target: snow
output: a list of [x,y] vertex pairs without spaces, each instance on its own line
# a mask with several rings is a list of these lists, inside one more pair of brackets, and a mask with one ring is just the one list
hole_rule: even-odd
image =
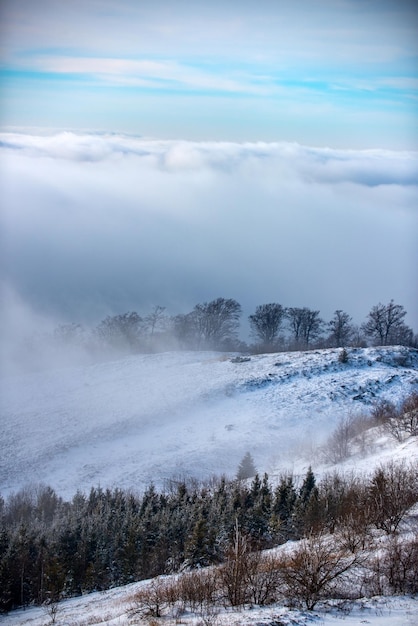
[[[349,361],[345,364],[338,361],[340,350],[334,349],[252,356],[247,360],[224,354],[205,352],[178,352],[132,356],[116,361],[7,377],[0,381],[1,413],[0,443],[2,452],[0,464],[0,490],[5,495],[29,483],[47,483],[65,497],[71,497],[77,489],[88,491],[91,486],[115,486],[142,490],[151,482],[162,488],[169,479],[183,477],[207,478],[214,474],[235,475],[239,462],[247,451],[251,452],[259,472],[267,471],[272,478],[285,469],[303,474],[309,464],[321,471],[318,446],[345,415],[369,412],[374,401],[384,398],[396,403],[418,388],[418,351],[401,347],[349,349]],[[369,467],[371,458],[418,457],[418,450],[415,438],[398,445],[384,436],[374,444],[374,456],[364,459],[357,455],[346,462],[347,469]]]
[[[418,598],[405,596],[365,598],[340,605],[323,605],[311,612],[284,607],[276,604],[265,607],[256,607],[236,609],[217,607],[217,612],[206,618],[206,624],[216,626],[303,626],[307,625],[318,626],[358,626],[362,624],[373,626],[416,626],[418,622]],[[59,604],[56,616],[56,623],[77,626],[113,625],[124,626],[139,624],[161,623],[166,625],[183,624],[187,626],[197,626],[205,623],[201,616],[186,612],[180,616],[166,615],[158,620],[135,617],[133,620],[131,612],[134,603],[132,598],[136,590],[149,582],[144,581],[103,592],[97,592],[63,601]],[[44,626],[51,621],[45,608],[41,607],[15,611],[1,618],[3,626]]]
[[[117,361],[8,377],[0,381],[1,413],[0,443],[2,452],[0,463],[0,491],[5,495],[29,483],[42,482],[49,484],[65,497],[99,484],[141,490],[152,481],[159,487],[171,478],[190,476],[206,478],[213,474],[234,475],[244,452],[251,451],[259,471],[267,471],[274,477],[287,468],[301,474],[310,463],[319,474],[333,468],[324,464],[318,453],[318,446],[345,415],[368,412],[377,399],[386,399],[398,404],[410,393],[418,390],[418,351],[400,347],[349,349],[349,363],[339,363],[340,350],[333,349],[251,356],[248,360],[218,353],[186,352],[131,356]],[[317,610],[310,612],[275,605],[234,610],[218,607],[218,614],[206,617],[190,614],[165,616],[162,621],[167,625],[179,623],[194,626],[204,623],[216,626],[283,625],[353,626],[363,624],[374,626],[416,626],[418,622],[418,598],[401,596],[361,599],[342,605],[318,605]],[[126,626],[147,621],[131,615],[133,593],[149,581],[62,601],[58,606],[56,624]],[[347,471],[368,471],[379,463],[392,458],[418,460],[418,441],[412,436],[399,444],[377,431],[366,455],[355,454],[341,465]],[[15,611],[0,619],[5,626],[43,626],[52,621],[45,608],[34,607]]]

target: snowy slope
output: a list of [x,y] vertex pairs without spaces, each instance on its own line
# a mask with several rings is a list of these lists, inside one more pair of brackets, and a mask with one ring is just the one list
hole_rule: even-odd
[[[346,414],[368,411],[375,399],[386,398],[396,403],[418,388],[418,351],[400,347],[386,348],[349,349],[349,363],[338,363],[339,349],[251,356],[248,361],[215,353],[183,352],[133,356],[117,361],[4,378],[0,383],[1,411],[0,446],[0,490],[4,495],[30,482],[42,482],[52,485],[61,495],[70,496],[78,489],[85,490],[97,485],[142,488],[152,480],[159,487],[169,478],[183,476],[207,477],[213,474],[235,474],[239,462],[247,450],[252,453],[259,471],[273,474],[284,468],[298,469],[317,461],[316,447]],[[378,451],[378,455],[398,453],[410,456],[417,456],[417,443],[411,439],[402,446]]]
[[[290,609],[279,605],[275,605],[259,608],[255,607],[250,610],[218,608],[217,612],[204,618],[197,614],[185,614],[181,616],[164,616],[160,621],[167,626],[182,624],[186,626],[201,626],[205,624],[216,626],[306,626],[357,626],[363,624],[374,626],[417,626],[418,598],[401,596],[399,597],[377,597],[370,599],[364,599],[352,602],[349,608],[349,612],[336,609],[320,610],[312,612]],[[148,581],[144,581],[102,592],[98,592],[63,601],[59,604],[55,623],[82,626],[130,626],[134,624],[142,624],[159,623],[153,618],[132,618],[131,611],[133,605],[132,596],[139,587],[147,585]],[[44,626],[51,621],[45,608],[38,607],[24,610],[16,610],[1,619],[5,626]]]

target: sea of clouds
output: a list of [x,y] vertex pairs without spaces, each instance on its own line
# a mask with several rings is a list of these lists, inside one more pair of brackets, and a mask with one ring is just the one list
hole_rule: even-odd
[[337,308],[347,310],[359,324],[373,305],[393,298],[408,310],[407,323],[418,331],[418,304],[416,296],[418,257],[418,153],[381,150],[342,150],[308,147],[292,143],[249,143],[170,141],[116,134],[21,130],[0,133],[1,219],[1,280],[3,299],[2,328],[29,326],[31,318],[37,327],[42,320],[96,323],[106,315],[133,310],[145,315],[156,304],[167,307],[169,313],[187,312],[196,304],[219,296],[235,298],[243,305],[245,317],[253,312],[257,304],[276,301],[286,306],[308,306],[319,310],[327,320]]

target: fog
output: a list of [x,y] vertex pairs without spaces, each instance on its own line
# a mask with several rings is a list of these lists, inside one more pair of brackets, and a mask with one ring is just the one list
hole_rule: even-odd
[[245,143],[164,141],[116,134],[49,132],[42,134],[2,132],[1,136],[1,254],[2,318],[6,337],[11,340],[16,327],[40,329],[62,322],[95,324],[107,315],[134,310],[143,316],[155,305],[164,306],[170,315],[191,310],[196,303],[219,297],[234,298],[243,305],[243,321],[260,303],[277,301],[284,306],[306,306],[320,310],[323,318],[329,319],[336,308],[344,309],[360,324],[374,304],[394,299],[408,310],[407,324],[418,330],[418,305],[416,293],[418,258],[417,153],[379,150],[350,151],[309,147],[287,143]]

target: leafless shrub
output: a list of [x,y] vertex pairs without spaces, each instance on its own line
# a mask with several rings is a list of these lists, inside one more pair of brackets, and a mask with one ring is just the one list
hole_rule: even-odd
[[403,442],[406,437],[405,429],[400,416],[390,418],[384,425],[384,428],[387,433],[397,441],[400,443]]
[[50,619],[50,624],[52,625],[56,624],[57,617],[60,608],[58,600],[51,598],[47,600],[42,605],[44,610]]
[[219,577],[215,569],[210,568],[206,569],[193,571],[182,574],[178,581],[178,596],[185,605],[189,607],[192,611],[204,611],[210,605],[215,602],[217,594],[219,590]]
[[351,453],[350,443],[352,435],[351,430],[351,418],[343,418],[340,422],[335,430],[328,439],[323,449],[323,455],[326,460],[331,463],[338,463],[349,457]]
[[220,566],[218,571],[222,587],[227,600],[231,606],[242,606],[248,601],[248,593],[246,575],[249,563],[250,553],[250,549],[248,540],[240,531],[237,523],[236,523],[233,543],[227,552],[225,562]]
[[373,523],[372,508],[368,500],[368,495],[367,488],[363,481],[357,477],[352,476],[351,479],[347,479],[345,485],[345,490],[340,499],[340,504],[334,529],[337,543],[343,548],[355,553],[359,550],[364,550],[370,542],[371,538],[371,528]]
[[372,417],[378,425],[384,425],[391,419],[397,415],[397,409],[393,403],[385,399],[380,399],[374,403],[371,412]]
[[331,597],[334,593],[337,581],[341,581],[355,565],[361,561],[358,553],[354,554],[337,546],[323,536],[315,536],[302,541],[296,549],[281,561],[280,574],[284,587],[285,597],[296,604],[304,606],[307,610],[312,610],[320,600]]
[[396,594],[401,593],[418,593],[418,533],[414,538],[408,541],[400,541],[396,535],[392,537],[386,550],[383,563],[383,573],[386,578],[391,591]]
[[418,436],[418,393],[414,393],[407,397],[398,410],[393,410],[391,414],[384,420],[384,426],[388,433],[398,441],[401,442],[406,438],[410,436]]
[[411,539],[401,541],[398,536],[393,535],[384,550],[368,561],[364,579],[365,589],[365,593],[369,595],[386,595],[392,593],[396,594],[409,593],[414,594],[418,592],[418,533]]
[[199,614],[200,622],[198,622],[198,626],[216,626],[219,622],[218,617],[219,613],[219,609],[213,604],[207,604],[200,610],[198,614]]
[[365,550],[370,542],[371,537],[368,512],[363,513],[358,511],[354,511],[349,515],[347,516],[339,523],[336,535],[336,540],[342,549],[350,551],[352,554],[356,554],[360,550]]
[[401,417],[402,422],[405,430],[409,435],[414,436],[418,436],[418,393],[413,393],[402,403],[400,411]]
[[277,593],[280,582],[280,562],[278,557],[270,553],[253,552],[249,557],[246,576],[249,601],[260,606],[273,603],[277,600]]
[[374,525],[379,529],[383,530],[388,534],[395,532],[407,512],[418,500],[418,490],[417,465],[407,465],[403,463],[396,464],[392,461],[386,465],[378,467],[375,471],[368,488],[368,495],[367,502],[370,507]]
[[141,587],[134,595],[132,599],[133,603],[131,611],[133,615],[139,614],[141,617],[160,618],[163,612],[171,602],[172,598],[172,589],[170,589],[171,585],[159,577],[157,577],[151,581],[148,585]]
[[363,454],[366,449],[366,442],[365,433],[374,425],[368,416],[362,415],[348,415],[341,420],[335,430],[328,439],[322,449],[322,455],[327,462],[335,464],[343,461],[351,456],[355,449],[359,449]]

